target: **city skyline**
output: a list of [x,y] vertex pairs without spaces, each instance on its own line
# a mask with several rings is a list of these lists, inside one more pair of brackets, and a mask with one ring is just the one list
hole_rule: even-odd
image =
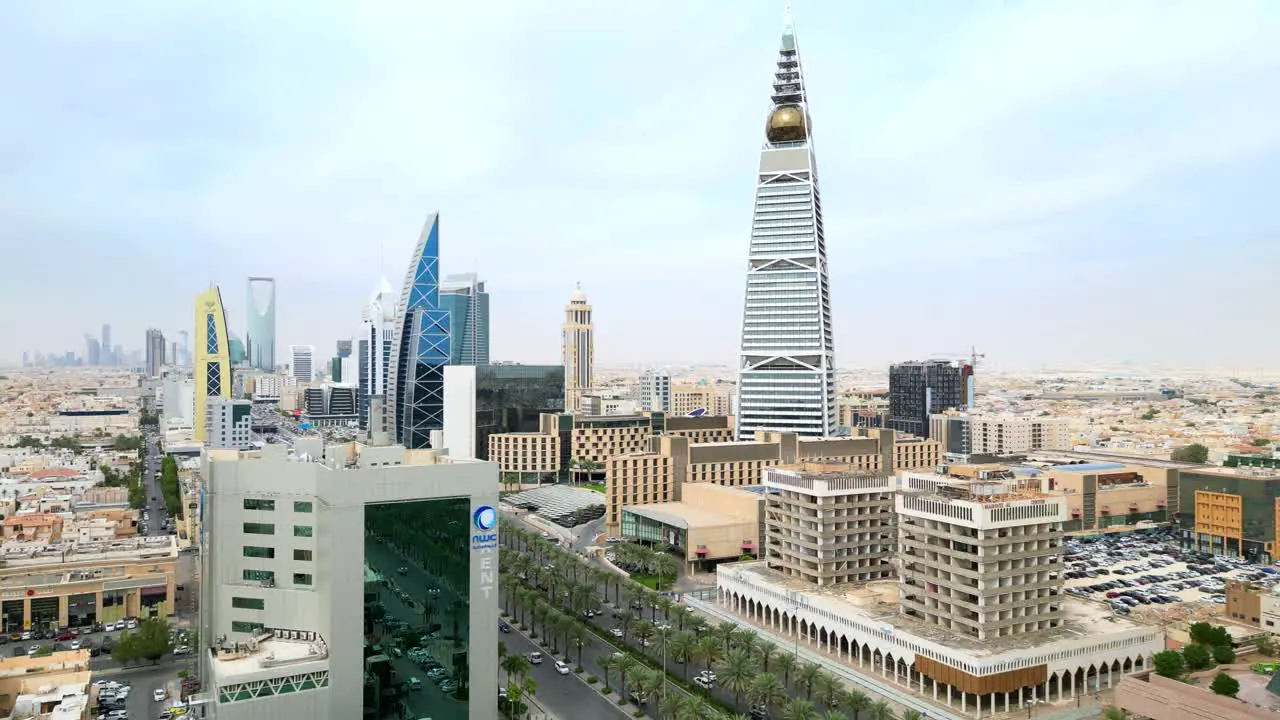
[[[210,281],[237,289],[253,274],[279,281],[278,348],[351,337],[374,278],[396,274],[428,210],[438,207],[451,219],[440,272],[479,272],[495,297],[491,355],[496,361],[555,362],[563,297],[581,280],[596,311],[598,364],[690,362],[734,365],[741,315],[742,243],[767,64],[775,46],[782,3],[746,0],[686,6],[484,11],[451,6],[378,15],[349,5],[292,12],[255,10],[252,31],[244,28],[250,5],[156,10],[146,28],[120,28],[104,8],[17,7],[0,10],[0,44],[34,68],[0,90],[12,114],[0,121],[22,147],[0,146],[14,160],[0,171],[0,207],[14,248],[0,306],[22,308],[39,297],[43,312],[0,315],[1,363],[17,363],[23,352],[84,352],[85,306],[110,319],[116,344],[141,349],[146,328],[189,329],[187,300]],[[1251,309],[1280,301],[1265,264],[1224,262],[1262,252],[1280,228],[1262,190],[1275,184],[1280,132],[1271,122],[1277,100],[1259,90],[1280,66],[1280,50],[1266,44],[1280,27],[1280,8],[1246,2],[1203,12],[1156,3],[921,3],[911,15],[878,5],[809,1],[795,6],[811,93],[818,97],[837,365],[867,367],[980,347],[997,366],[1160,360],[1185,367],[1261,367],[1280,354],[1280,340],[1254,330]],[[460,78],[471,143],[415,89],[430,72]],[[528,222],[562,197],[575,197],[579,211],[550,225]],[[680,307],[696,295],[697,321],[653,322],[655,307]],[[230,52],[216,63],[185,50],[196,31]],[[227,311],[235,335],[245,337],[243,294],[227,292]],[[411,27],[457,27],[427,51]],[[70,15],[85,29],[73,37],[58,28]],[[68,98],[99,107],[92,123]],[[556,48],[529,62],[532,47]]]

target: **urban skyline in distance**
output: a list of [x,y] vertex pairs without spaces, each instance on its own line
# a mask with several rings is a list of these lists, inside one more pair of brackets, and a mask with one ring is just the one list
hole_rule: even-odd
[[[0,289],[0,363],[18,363],[22,351],[84,351],[84,334],[109,321],[115,344],[140,350],[146,328],[190,329],[190,299],[214,282],[222,287],[232,333],[244,338],[244,278],[258,274],[277,278],[276,355],[295,343],[327,350],[360,327],[360,311],[381,275],[398,276],[429,211],[443,214],[441,274],[477,272],[492,297],[492,359],[555,363],[564,304],[579,280],[593,305],[598,366],[640,363],[736,363],[755,161],[782,3],[752,1],[491,13],[460,7],[417,8],[377,16],[354,5],[291,13],[257,8],[253,33],[244,29],[249,5],[157,10],[146,28],[125,28],[106,9],[75,7],[85,34],[64,35],[66,14],[28,7],[0,10],[0,44],[33,69],[0,87],[7,108],[1,200],[8,274]],[[909,14],[872,4],[809,1],[795,5],[821,165],[837,367],[866,367],[980,347],[993,367],[1159,362],[1180,367],[1274,368],[1280,340],[1255,328],[1257,311],[1280,300],[1267,264],[1246,261],[1276,243],[1280,220],[1263,197],[1277,178],[1276,98],[1262,89],[1280,66],[1280,51],[1266,40],[1280,30],[1280,7],[1240,4],[1202,13],[1155,4],[924,3]],[[454,78],[466,124],[416,89],[431,75]],[[195,32],[232,51],[215,61],[189,50]],[[422,44],[421,27],[454,28]]]

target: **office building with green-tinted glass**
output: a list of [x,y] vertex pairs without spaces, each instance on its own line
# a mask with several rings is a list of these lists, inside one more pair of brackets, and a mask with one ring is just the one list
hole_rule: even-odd
[[203,463],[201,653],[206,705],[216,718],[244,719],[298,717],[340,720],[431,717],[435,720],[488,720],[497,717],[497,470],[492,463],[451,459],[437,451],[350,443],[325,445],[319,438],[305,438],[290,447],[271,445],[252,451],[206,450]]

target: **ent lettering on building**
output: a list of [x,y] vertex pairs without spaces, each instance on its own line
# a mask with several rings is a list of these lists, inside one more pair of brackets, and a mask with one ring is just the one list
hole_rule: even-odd
[[496,572],[493,554],[492,552],[486,552],[484,556],[480,559],[480,567],[479,580],[477,586],[483,598],[489,598],[491,593],[496,587]]

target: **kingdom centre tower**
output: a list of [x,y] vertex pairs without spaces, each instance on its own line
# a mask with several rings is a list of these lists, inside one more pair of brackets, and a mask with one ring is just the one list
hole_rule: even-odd
[[769,107],[759,165],[747,273],[738,380],[737,428],[739,440],[751,440],[758,430],[794,432],[804,436],[830,436],[837,424],[832,327],[824,230],[810,115],[796,36],[788,10],[774,71]]

